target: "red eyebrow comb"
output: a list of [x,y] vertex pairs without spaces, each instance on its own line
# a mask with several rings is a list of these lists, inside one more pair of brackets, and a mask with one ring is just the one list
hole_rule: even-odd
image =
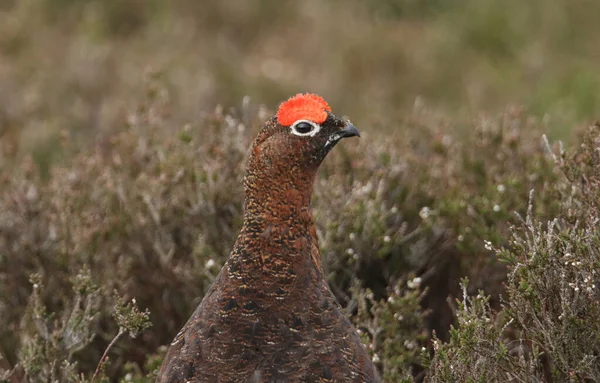
[[297,94],[281,104],[277,114],[277,118],[280,124],[284,126],[290,126],[295,122],[299,120],[308,120],[319,124],[325,121],[327,117],[327,112],[331,112],[331,109],[327,102],[321,97],[315,94],[310,94]]

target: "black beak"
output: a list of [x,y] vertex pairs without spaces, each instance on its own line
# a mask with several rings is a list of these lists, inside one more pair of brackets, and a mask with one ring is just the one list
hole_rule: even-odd
[[360,134],[358,130],[352,123],[348,122],[347,121],[346,127],[339,133],[341,133],[341,137],[340,138],[356,136],[360,137]]
[[360,134],[356,127],[351,123],[347,122],[345,127],[341,130],[334,133],[329,137],[325,145],[325,148],[330,149],[339,141],[343,138],[355,136],[360,136]]

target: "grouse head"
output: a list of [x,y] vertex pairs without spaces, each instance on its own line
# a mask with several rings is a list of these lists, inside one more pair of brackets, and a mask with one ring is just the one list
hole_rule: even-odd
[[[297,94],[281,104],[276,115],[266,122],[252,145],[245,181],[247,198],[252,196],[256,186],[267,194],[272,194],[278,191],[289,193],[301,193],[303,204],[309,201],[313,183],[317,169],[330,150],[344,137],[359,136],[358,130],[349,122],[333,115],[327,102],[316,94]],[[261,198],[267,197],[262,193]]]
[[331,113],[331,109],[327,102],[319,96],[314,94],[297,94],[281,104],[276,115],[267,122],[253,144],[252,155],[263,161],[265,165],[280,164],[285,167],[296,166],[305,170],[316,169],[331,149],[344,137],[359,136],[358,130],[349,122],[337,117]]

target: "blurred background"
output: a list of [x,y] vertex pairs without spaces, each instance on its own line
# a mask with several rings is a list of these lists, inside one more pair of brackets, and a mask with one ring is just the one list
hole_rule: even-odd
[[[386,382],[457,381],[509,381],[507,370],[519,381],[568,381],[600,381],[600,290],[597,224],[600,198],[600,124],[591,125],[600,112],[600,2],[591,0],[300,0],[0,0],[0,381],[32,382],[88,382],[106,349],[111,347],[103,381],[152,382],[168,345],[190,315],[227,258],[242,222],[243,176],[248,149],[259,128],[280,102],[301,91],[323,95],[337,115],[350,116],[363,138],[339,146],[322,165],[315,187],[314,212],[327,282],[362,336]],[[559,217],[565,232],[548,232],[544,223]],[[134,339],[124,336],[112,347],[112,337],[141,332],[151,322],[153,327]],[[564,154],[555,141],[566,141]],[[552,326],[538,325],[541,316]]]
[[238,106],[245,95],[253,102],[275,108],[278,103],[296,92],[307,91],[321,93],[340,114],[347,114],[364,130],[378,121],[392,120],[419,100],[453,118],[470,118],[477,114],[502,111],[508,103],[523,105],[529,113],[544,120],[552,136],[564,138],[569,126],[589,120],[600,107],[600,22],[600,3],[592,0],[521,0],[385,0],[369,1],[347,0],[303,1],[227,0],[219,1],[171,0],[1,0],[0,5],[0,162],[31,152],[39,163],[53,162],[59,155],[56,150],[61,133],[69,132],[74,142],[83,144],[98,134],[121,129],[125,109],[145,90],[146,77],[159,75],[176,109],[172,112],[184,120],[193,120],[198,112],[214,109],[214,105]]

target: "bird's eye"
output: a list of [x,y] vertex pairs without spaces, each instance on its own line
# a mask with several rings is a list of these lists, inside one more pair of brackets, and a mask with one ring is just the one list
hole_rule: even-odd
[[299,133],[304,134],[310,133],[310,132],[313,128],[313,126],[306,122],[301,122],[295,126],[295,130]]
[[294,123],[291,127],[292,133],[299,136],[314,136],[320,129],[320,125],[314,123],[308,120],[299,120]]

